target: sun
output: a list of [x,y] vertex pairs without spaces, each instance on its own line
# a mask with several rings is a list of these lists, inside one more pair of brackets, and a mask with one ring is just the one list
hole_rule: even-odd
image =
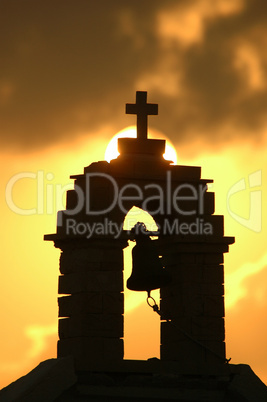
[[[118,138],[126,138],[124,137],[133,138],[137,137],[136,126],[130,126],[120,131],[116,134],[113,137],[110,141],[106,149],[105,154],[105,160],[109,162],[113,159],[116,159],[119,155],[117,146],[117,142]],[[166,143],[165,152],[163,156],[165,160],[171,161],[172,163],[177,164],[177,154],[175,149],[171,142],[162,134],[154,130],[147,130],[150,138],[162,139],[166,139]]]

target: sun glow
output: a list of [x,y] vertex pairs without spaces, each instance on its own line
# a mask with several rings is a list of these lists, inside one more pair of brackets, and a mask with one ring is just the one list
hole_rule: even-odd
[[[117,142],[118,138],[137,138],[136,126],[131,126],[122,130],[115,135],[113,137],[110,141],[106,149],[105,154],[105,160],[109,162],[113,159],[116,159],[119,155],[117,146]],[[175,148],[166,136],[154,130],[148,130],[149,137],[157,139],[165,139],[166,143],[165,152],[163,156],[165,160],[171,161],[172,163],[177,164],[177,154]]]

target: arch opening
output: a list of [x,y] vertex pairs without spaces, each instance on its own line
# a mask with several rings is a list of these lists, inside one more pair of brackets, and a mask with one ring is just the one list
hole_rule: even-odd
[[[127,289],[126,282],[132,271],[132,252],[135,242],[128,240],[128,246],[124,250],[124,338],[124,359],[139,360],[145,360],[154,357],[160,358],[160,319],[146,303],[147,294],[145,291],[137,292]],[[125,230],[130,230],[138,222],[143,222],[149,231],[157,231],[158,228],[154,219],[149,213],[135,206],[128,211],[125,217],[123,228]],[[152,295],[159,305],[159,289],[152,290]]]

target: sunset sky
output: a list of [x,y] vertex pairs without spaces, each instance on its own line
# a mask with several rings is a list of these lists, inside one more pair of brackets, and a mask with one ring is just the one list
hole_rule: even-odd
[[[0,78],[1,192],[0,207],[2,223],[1,238],[0,323],[0,388],[28,372],[41,361],[56,356],[57,328],[57,286],[59,250],[54,248],[52,242],[43,242],[43,235],[56,231],[56,211],[64,208],[65,192],[73,186],[70,175],[83,173],[83,168],[93,162],[104,159],[106,147],[116,133],[135,123],[135,117],[125,115],[125,103],[134,103],[136,90],[148,92],[148,102],[159,104],[159,116],[149,117],[149,126],[173,144],[177,152],[178,164],[202,166],[202,178],[215,180],[210,189],[215,192],[216,213],[225,215],[225,236],[235,236],[236,241],[225,258],[226,345],[228,358],[235,364],[248,363],[258,376],[267,384],[267,231],[266,200],[267,182],[267,5],[265,0],[58,0],[38,2],[34,0],[0,0]],[[133,308],[127,307],[125,330],[125,358],[145,359],[159,354],[159,318],[146,306],[145,297]]]

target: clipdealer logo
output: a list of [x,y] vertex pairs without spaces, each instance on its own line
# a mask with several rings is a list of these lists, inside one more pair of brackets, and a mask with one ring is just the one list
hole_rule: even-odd
[[[262,226],[262,192],[260,188],[262,184],[262,170],[258,170],[250,174],[249,174],[247,179],[248,185],[246,183],[246,179],[244,178],[241,179],[232,186],[229,190],[227,196],[227,209],[231,217],[240,224],[245,227],[257,233],[261,232]],[[240,193],[240,192],[244,192],[244,195],[249,198],[249,213],[247,218],[238,214],[237,212],[233,211],[230,205],[230,199],[234,196]]]
[[[85,193],[77,184],[73,190],[73,183],[65,185],[52,183],[54,175],[41,170],[36,172],[21,172],[11,177],[6,186],[5,196],[7,204],[10,210],[17,214],[27,216],[45,214],[53,214],[57,211],[64,210],[64,199],[68,190],[76,191],[77,201],[75,208],[65,210],[64,214],[74,218],[82,209],[89,217],[106,216],[117,205],[126,216],[128,210],[124,205],[130,200],[133,205],[138,204],[140,208],[152,215],[170,215],[173,210],[180,216],[200,216],[204,214],[204,195],[206,191],[206,185],[202,184],[196,186],[189,183],[182,183],[175,188],[171,188],[171,171],[166,173],[165,189],[155,183],[147,184],[142,188],[131,182],[120,188],[113,177],[104,173],[86,173],[86,180]],[[262,192],[260,188],[262,181],[262,172],[259,170],[250,174],[247,179],[243,178],[234,184],[227,193],[226,206],[231,217],[241,225],[255,232],[261,232],[262,222]],[[90,203],[91,182],[95,177],[108,181],[113,190],[113,197],[109,205],[104,209],[92,210]],[[29,180],[34,181],[36,193],[36,205],[31,208],[22,208],[14,199],[14,187],[22,180]],[[164,231],[185,234],[195,232],[197,227],[197,233],[210,233],[211,229],[203,219],[196,218],[191,228],[187,227],[188,223],[176,220],[165,222]],[[249,217],[247,218],[231,208],[230,199],[240,192],[244,192],[244,196],[249,197]],[[120,228],[114,229],[115,222],[110,222],[103,228],[94,226],[87,229],[87,235],[96,231],[100,232],[104,230],[120,232]],[[185,202],[194,201],[195,208],[184,208]],[[149,207],[150,201],[157,201],[157,208],[152,211]],[[58,213],[58,226],[62,225],[62,213]],[[69,223],[69,230],[74,230],[73,218]],[[77,233],[82,231],[82,225],[79,225]],[[154,196],[149,195],[150,190],[154,190]],[[126,195],[129,189],[132,195]]]
[[[111,235],[116,239],[123,233],[123,223],[119,224],[108,219],[105,217],[103,222],[95,222],[91,223],[87,222],[78,222],[72,218],[66,218],[66,234],[73,236],[84,236],[88,239],[95,235],[99,236],[104,235]],[[161,233],[165,235],[179,234],[184,235],[213,235],[213,228],[210,222],[204,222],[204,219],[200,218],[196,218],[194,222],[180,222],[179,218],[171,221],[167,218],[165,218],[162,225],[157,224],[158,230],[156,231],[150,230],[149,225],[146,224],[145,228],[155,236]],[[137,222],[133,221],[133,226]],[[130,229],[126,232],[130,233]]]
[[[86,173],[85,178],[85,185],[83,189],[76,184],[74,188],[71,184],[63,186],[57,183],[54,187],[50,181],[55,177],[49,172],[46,176],[42,170],[36,173],[26,172],[17,174],[10,179],[6,187],[6,201],[10,209],[14,212],[21,215],[45,214],[54,213],[53,206],[57,205],[57,210],[59,210],[57,223],[58,227],[65,225],[67,234],[82,235],[89,238],[93,235],[110,234],[118,237],[123,229],[123,225],[110,221],[108,217],[113,208],[118,207],[126,216],[129,211],[129,202],[152,215],[163,215],[164,219],[161,227],[157,224],[162,233],[190,234],[212,234],[213,230],[211,223],[205,222],[201,217],[204,213],[204,198],[207,188],[205,183],[194,184],[188,183],[180,183],[174,188],[172,187],[171,172],[167,171],[163,186],[152,182],[141,187],[134,183],[128,183],[120,188],[113,176],[103,173]],[[24,209],[15,203],[13,197],[14,186],[22,179],[28,179],[35,180],[37,193],[37,204],[35,208]],[[91,201],[91,187],[94,179],[101,180],[111,189],[112,198],[106,208],[92,208]],[[62,201],[66,191],[71,190],[76,192],[77,201],[74,208],[65,210]],[[82,211],[90,218],[85,222],[76,221],[75,216]],[[168,219],[168,215],[172,216],[173,212],[179,215],[179,219]],[[153,204],[155,209],[150,209]]]
[[[174,189],[171,188],[171,171],[166,174],[165,188],[155,183],[146,184],[143,188],[133,183],[129,183],[121,187],[119,187],[115,179],[110,175],[103,173],[87,173],[85,176],[85,192],[76,184],[74,190],[71,184],[63,186],[56,184],[54,189],[52,183],[45,183],[45,178],[50,181],[53,176],[50,172],[45,176],[43,171],[38,171],[37,173],[27,172],[20,173],[12,177],[7,184],[5,195],[7,204],[12,211],[20,215],[48,214],[54,212],[52,206],[54,204],[60,207],[56,209],[65,209],[62,202],[63,196],[68,189],[76,192],[77,200],[76,206],[72,209],[65,210],[64,214],[73,216],[84,210],[87,216],[98,216],[107,214],[112,211],[115,206],[118,206],[123,213],[127,214],[128,210],[124,203],[130,200],[133,204],[138,203],[141,209],[151,214],[169,215],[174,211],[183,216],[192,216],[197,214],[202,215],[204,212],[204,195],[206,191],[206,185],[201,183],[196,186],[189,183],[184,183],[180,184]],[[36,181],[37,203],[36,207],[27,209],[21,207],[14,202],[13,195],[14,186],[22,179],[32,179]],[[112,186],[113,192],[113,198],[108,206],[103,209],[93,209],[90,204],[91,182],[94,178],[105,180]],[[183,201],[194,201],[198,208],[187,209],[183,209]],[[150,201],[157,201],[158,207],[152,211],[149,207]],[[127,195],[128,190],[136,195]],[[147,195],[153,189],[153,195]],[[183,195],[185,191],[188,195]],[[46,210],[44,206],[46,200]]]

